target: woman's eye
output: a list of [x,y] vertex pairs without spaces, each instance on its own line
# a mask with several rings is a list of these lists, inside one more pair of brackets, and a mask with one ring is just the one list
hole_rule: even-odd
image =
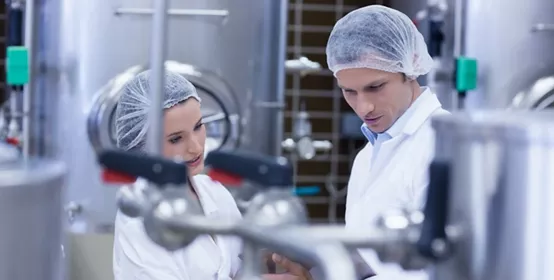
[[169,141],[170,143],[175,144],[179,142],[182,138],[181,136],[175,136],[177,137],[170,138]]
[[200,129],[201,128],[203,128],[201,127],[205,124],[202,123],[198,124],[196,127],[195,125],[194,131],[196,131]]

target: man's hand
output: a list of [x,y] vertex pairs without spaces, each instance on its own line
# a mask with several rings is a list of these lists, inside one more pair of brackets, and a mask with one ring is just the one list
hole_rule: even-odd
[[264,280],[313,280],[313,279],[309,271],[305,267],[282,256],[274,253],[272,255],[272,259],[275,263],[287,271],[285,274],[277,275],[264,275]]
[[303,278],[300,278],[300,277],[288,274],[265,274],[261,276],[263,280],[303,280]]

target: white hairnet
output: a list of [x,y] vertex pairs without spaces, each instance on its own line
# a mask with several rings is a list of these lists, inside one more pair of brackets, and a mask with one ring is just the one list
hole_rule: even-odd
[[[145,148],[146,134],[149,126],[148,121],[148,117],[150,106],[150,83],[151,79],[150,70],[148,70],[140,73],[125,85],[120,96],[115,114],[115,124],[117,144],[118,148],[125,150],[142,150]],[[190,98],[194,98],[199,101],[201,100],[197,93],[195,88],[189,81],[179,74],[171,72],[166,70],[165,79],[165,84],[163,93],[163,108],[168,109]]]
[[432,69],[433,61],[429,54],[423,37],[409,17],[399,11],[380,5],[370,5],[350,12],[336,23],[330,35],[326,49],[328,67],[335,74],[342,69],[361,68],[367,68],[396,73],[403,73],[407,76],[414,79],[421,75],[425,75]]

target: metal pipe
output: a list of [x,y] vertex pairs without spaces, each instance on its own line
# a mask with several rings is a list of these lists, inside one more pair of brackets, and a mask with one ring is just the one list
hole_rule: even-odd
[[[463,0],[455,0],[454,15],[454,35],[453,56],[455,60],[462,55],[463,49],[463,21],[464,23],[463,17],[464,13],[463,9],[464,5]],[[458,98],[452,98],[452,110],[458,110],[460,104]],[[458,96],[458,92],[454,88],[454,96]]]
[[405,240],[400,236],[392,234],[388,234],[376,228],[369,233],[349,230],[345,229],[344,225],[309,225],[311,226],[295,227],[287,227],[276,229],[272,231],[275,235],[300,236],[309,236],[311,240],[316,240],[319,242],[339,242],[345,246],[352,248],[368,248],[377,249],[386,244],[396,244]]
[[[405,240],[401,236],[388,234],[377,229],[371,231],[371,234],[364,232],[353,231],[345,229],[344,225],[303,225],[299,226],[295,226],[277,227],[271,228],[271,235],[296,236],[309,236],[311,240],[317,240],[317,242],[339,242],[347,247],[358,248],[378,248],[384,244],[394,244]],[[240,228],[250,227],[241,221],[231,221],[223,219],[213,220],[209,220],[201,216],[188,216],[185,218],[177,217],[166,219],[165,223],[175,228],[180,228],[189,232],[195,231],[200,234],[204,234],[208,232],[211,234],[240,234],[244,231]]]
[[[199,9],[170,9],[165,11],[167,11],[167,15],[172,16],[203,16],[222,17],[224,18],[229,16],[229,10],[221,10]],[[151,9],[139,8],[116,8],[115,13],[117,15],[150,15],[155,14],[155,10]]]
[[163,123],[163,94],[165,79],[165,61],[167,49],[167,29],[168,25],[167,14],[168,0],[154,0],[152,39],[150,63],[151,73],[151,85],[150,89],[151,103],[151,107],[149,113],[149,130],[147,134],[147,151],[154,155],[158,155],[162,154]]
[[[370,248],[378,250],[390,244],[398,244],[406,241],[399,235],[392,235],[376,229],[370,234],[346,230],[342,225],[308,226],[294,226],[265,228],[235,221],[221,220],[215,221],[199,216],[187,216],[186,218],[174,217],[165,221],[167,225],[175,229],[181,229],[191,234],[219,234],[224,235],[232,234],[244,238],[245,249],[243,255],[243,263],[247,264],[240,273],[242,277],[259,275],[260,271],[256,264],[260,258],[260,252],[259,247],[266,247],[287,256],[294,256],[296,261],[321,268],[327,279],[355,279],[348,276],[352,268],[355,276],[356,269],[351,260],[352,255],[341,246],[353,248]],[[325,256],[332,256],[333,260],[327,260]],[[307,236],[310,240],[304,240]]]
[[[279,35],[276,43],[278,47],[277,58],[277,63],[276,67],[278,67],[275,77],[276,81],[275,86],[276,95],[275,102],[279,104],[285,104],[285,82],[286,78],[285,67],[285,63],[287,54],[286,50],[287,44],[287,33],[289,8],[288,10],[289,0],[280,0],[278,5],[279,5],[278,11],[280,11],[277,29],[276,31]],[[275,155],[281,155],[282,153],[281,142],[284,138],[282,129],[284,121],[284,117],[283,112],[280,110],[276,112],[276,126],[277,128],[275,138],[276,138],[276,142],[273,147]]]
[[37,54],[39,49],[38,46],[38,34],[40,12],[35,5],[38,0],[27,0],[25,3],[25,27],[24,25],[25,47],[27,48],[29,56],[29,79],[28,83],[24,88],[22,99],[23,99],[23,115],[22,126],[23,156],[24,160],[28,160],[31,152],[30,147],[31,124],[30,120],[31,116],[30,113],[32,105],[32,100],[35,95],[36,89],[36,76],[38,72]]
[[289,226],[284,228],[272,227],[261,227],[239,221],[217,220],[209,220],[202,216],[191,216],[184,218],[179,216],[163,220],[165,224],[174,229],[180,229],[190,234],[230,234],[239,236],[252,245],[245,245],[247,249],[244,253],[245,262],[251,261],[253,265],[244,267],[243,275],[256,275],[259,271],[255,264],[259,260],[257,246],[265,247],[287,256],[296,256],[300,262],[319,267],[327,279],[339,280],[356,279],[356,270],[351,259],[351,255],[344,246],[378,248],[384,244],[399,241],[400,237],[392,237],[382,234],[369,235],[347,230],[342,226]]

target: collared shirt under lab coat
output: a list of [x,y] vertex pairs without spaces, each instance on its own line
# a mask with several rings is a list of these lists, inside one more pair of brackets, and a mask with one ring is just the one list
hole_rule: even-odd
[[[434,149],[435,137],[430,120],[432,116],[440,114],[449,114],[442,107],[436,96],[427,88],[422,88],[422,93],[402,116],[385,133],[375,134],[363,125],[362,130],[370,142],[356,155],[348,185],[345,219],[347,229],[365,232],[370,231],[379,215],[389,210],[408,208],[421,208],[424,203],[428,181],[427,169],[434,155]],[[378,276],[370,279],[403,280],[428,279],[427,273],[422,271],[410,272],[403,271],[398,265],[381,263],[373,250],[358,250],[363,259],[370,265]]]
[[[242,249],[240,239],[229,236],[215,236],[215,240],[208,235],[198,237],[195,241],[185,248],[174,252],[170,252],[152,242],[147,236],[143,228],[142,220],[138,218],[131,218],[118,211],[116,218],[113,257],[114,280],[231,280],[237,272],[241,264],[239,256]],[[195,185],[195,190],[201,202],[205,215],[209,218],[230,220],[235,219],[241,219],[241,215],[233,198],[226,188],[204,175],[197,175],[192,178]],[[136,182],[134,187],[144,186],[145,182],[141,180]]]

